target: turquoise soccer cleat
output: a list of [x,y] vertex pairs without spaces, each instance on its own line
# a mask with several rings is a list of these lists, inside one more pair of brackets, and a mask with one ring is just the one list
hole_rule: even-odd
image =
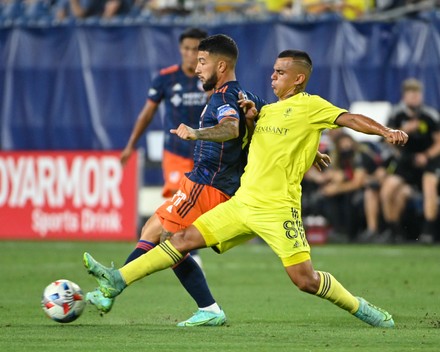
[[95,306],[100,312],[105,313],[109,313],[112,308],[115,299],[114,298],[110,298],[104,297],[103,293],[101,292],[99,288],[87,293],[86,296],[86,301],[91,304]]
[[95,260],[89,253],[85,252],[83,256],[84,264],[90,274],[94,276],[97,281],[99,285],[99,289],[103,294],[103,296],[107,298],[111,298],[115,297],[120,294],[127,285],[126,284],[119,271],[113,267],[109,268],[104,266]]
[[356,297],[360,304],[358,311],[353,315],[366,323],[376,327],[391,328],[395,325],[393,320],[391,314],[380,308],[375,306],[368,302],[364,299],[360,297]]
[[177,326],[182,327],[206,326],[220,326],[226,324],[226,318],[225,314],[223,310],[220,311],[220,313],[215,313],[199,309],[192,317],[187,320],[178,323]]

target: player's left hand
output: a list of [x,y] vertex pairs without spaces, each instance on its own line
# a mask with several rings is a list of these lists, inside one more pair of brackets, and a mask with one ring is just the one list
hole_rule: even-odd
[[239,100],[237,101],[241,109],[244,111],[246,119],[248,119],[255,120],[258,115],[258,111],[256,108],[255,103],[251,100],[247,99],[247,97],[241,92],[239,92]]
[[406,144],[408,140],[408,136],[405,132],[400,130],[388,129],[385,134],[384,137],[388,143],[396,145],[400,145],[402,146]]
[[331,159],[329,155],[325,154],[323,154],[318,151],[316,155],[314,160],[313,165],[318,171],[322,171],[323,169],[328,167],[331,162]]
[[188,140],[196,140],[196,134],[194,129],[182,123],[181,123],[177,129],[170,129],[170,133],[175,134],[181,138],[181,139]]

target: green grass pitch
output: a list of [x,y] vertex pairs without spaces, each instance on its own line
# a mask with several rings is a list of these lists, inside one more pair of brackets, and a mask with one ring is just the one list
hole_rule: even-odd
[[87,306],[82,316],[75,322],[68,324],[58,324],[45,317],[40,305],[41,296],[45,286],[56,279],[65,278],[77,282],[85,292],[95,287],[95,280],[85,272],[82,262],[82,252],[89,251],[99,261],[108,264],[113,260],[117,266],[121,265],[133,247],[133,243],[35,242],[0,242],[1,293],[0,306],[0,351],[228,351],[440,351],[440,248],[419,246],[328,245],[313,247],[312,254],[315,268],[331,272],[353,294],[362,296],[392,313],[396,324],[396,329],[372,328],[324,300],[300,292],[291,284],[278,259],[264,244],[247,244],[220,256],[208,249],[202,250],[201,255],[212,292],[227,314],[228,322],[224,327],[179,328],[174,325],[179,321],[188,318],[197,308],[169,269],[133,284],[118,298],[112,312],[101,317],[93,307]]

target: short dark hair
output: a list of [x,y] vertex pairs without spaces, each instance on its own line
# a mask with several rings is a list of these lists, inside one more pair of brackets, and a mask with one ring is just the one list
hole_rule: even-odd
[[306,64],[310,66],[310,70],[311,72],[313,66],[312,61],[309,55],[305,51],[295,50],[283,50],[278,56],[278,58],[291,58],[295,61],[304,62],[302,63]]
[[182,43],[184,39],[190,38],[193,39],[200,39],[200,40],[204,39],[208,37],[208,33],[205,31],[201,29],[193,27],[194,28],[189,28],[184,31],[179,37],[179,43]]
[[239,53],[237,45],[233,39],[223,34],[218,34],[214,35],[208,37],[200,42],[198,49],[200,51],[205,51],[211,54],[219,54],[227,57],[231,59],[236,63]]
[[403,93],[409,91],[423,91],[423,84],[418,80],[414,78],[408,78],[410,79],[406,79],[402,84],[402,91]]

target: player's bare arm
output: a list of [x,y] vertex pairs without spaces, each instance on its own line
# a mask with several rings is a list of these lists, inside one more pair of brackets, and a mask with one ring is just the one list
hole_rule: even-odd
[[181,138],[185,140],[203,140],[217,142],[223,142],[239,137],[239,121],[234,118],[230,118],[226,117],[218,125],[211,127],[197,129],[193,129],[185,124],[180,124],[177,129],[171,129],[170,132],[177,135]]
[[405,145],[408,140],[408,135],[404,131],[391,129],[381,124],[370,118],[360,114],[343,113],[337,118],[335,122],[337,125],[350,128],[361,133],[378,135],[384,137],[387,142],[391,144],[400,145]]

